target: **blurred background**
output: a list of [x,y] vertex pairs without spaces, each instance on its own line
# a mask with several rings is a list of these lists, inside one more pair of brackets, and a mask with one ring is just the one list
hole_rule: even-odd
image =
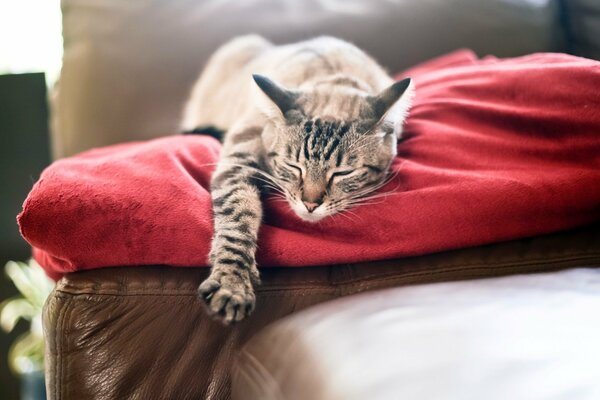
[[[53,159],[68,156],[90,148],[131,140],[142,140],[178,132],[181,111],[191,86],[209,55],[220,45],[236,35],[258,33],[279,44],[325,34],[334,35],[353,42],[368,51],[392,73],[432,58],[461,48],[470,48],[479,56],[490,54],[502,57],[518,56],[535,52],[559,51],[600,59],[600,0],[204,0],[0,0],[0,171],[2,190],[0,201],[0,267],[10,260],[26,261],[30,255],[29,246],[20,238],[15,219],[27,194],[43,169]],[[19,399],[19,378],[8,367],[8,346],[29,330],[31,318],[36,331],[37,318],[32,317],[47,289],[33,264],[11,264],[10,277],[0,277],[0,301],[20,295],[14,283],[29,296],[2,321],[4,329],[11,328],[20,312],[23,316],[9,334],[0,333],[0,399]],[[44,288],[39,293],[31,290],[31,286]]]
[[[0,199],[0,268],[10,260],[27,260],[30,256],[29,246],[20,238],[15,218],[25,197],[42,170],[50,162],[47,93],[58,77],[62,60],[62,26],[59,0],[0,0],[0,152],[0,172],[2,192]],[[0,330],[0,399],[19,399],[19,378],[8,367],[10,345],[27,336],[31,323],[21,318],[10,334]],[[1,268],[0,274],[0,301],[19,296],[19,291]],[[23,307],[28,302],[18,302],[12,309],[12,316],[19,312],[27,314]],[[6,327],[13,323],[9,320],[9,312],[4,312],[1,326]]]

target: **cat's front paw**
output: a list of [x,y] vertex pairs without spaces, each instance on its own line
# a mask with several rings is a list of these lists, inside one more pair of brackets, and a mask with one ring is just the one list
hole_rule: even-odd
[[[209,312],[213,317],[228,325],[242,320],[249,315],[254,310],[255,304],[255,296],[252,281],[258,281],[258,273],[251,274],[248,269],[230,268],[214,268],[210,276],[199,286],[198,291],[200,298],[206,303]],[[257,271],[254,267],[251,271]]]

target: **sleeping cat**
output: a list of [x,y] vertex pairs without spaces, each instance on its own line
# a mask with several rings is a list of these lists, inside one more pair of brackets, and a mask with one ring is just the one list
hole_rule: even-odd
[[297,217],[305,221],[315,222],[347,209],[371,194],[385,183],[388,168],[396,154],[396,144],[413,95],[410,78],[395,82],[376,62],[355,46],[339,39],[324,37],[288,45],[276,46],[255,34],[235,39],[221,47],[212,57],[194,86],[185,110],[182,128],[190,130],[200,126],[214,126],[226,131],[220,159],[211,181],[215,230],[209,258],[212,266],[210,276],[199,286],[199,294],[208,306],[209,312],[226,324],[240,321],[252,312],[255,304],[253,284],[260,282],[255,259],[258,232],[262,217],[261,192],[266,189],[285,198]]

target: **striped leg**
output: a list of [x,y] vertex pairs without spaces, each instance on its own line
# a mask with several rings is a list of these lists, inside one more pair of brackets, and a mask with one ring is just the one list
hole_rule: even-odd
[[227,324],[240,321],[253,311],[255,303],[253,283],[259,283],[259,275],[255,261],[257,237],[262,217],[262,210],[259,189],[254,178],[253,170],[259,167],[256,153],[244,152],[235,152],[222,158],[211,182],[215,231],[210,252],[211,274],[199,287],[199,293],[206,303],[210,313]]

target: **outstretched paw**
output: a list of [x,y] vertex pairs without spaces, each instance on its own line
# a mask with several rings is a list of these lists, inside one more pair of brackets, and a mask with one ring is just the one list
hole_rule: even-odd
[[251,275],[247,269],[231,268],[214,268],[210,275],[199,287],[198,292],[200,297],[206,304],[211,315],[225,324],[229,325],[242,320],[246,317],[251,314],[255,306],[255,296],[252,284],[252,281],[257,279],[257,275]]

